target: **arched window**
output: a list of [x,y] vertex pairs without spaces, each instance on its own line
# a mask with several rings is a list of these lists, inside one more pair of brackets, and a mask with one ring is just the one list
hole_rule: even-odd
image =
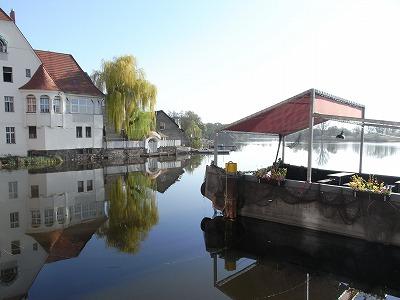
[[55,96],[53,100],[53,112],[56,113],[61,113],[61,100],[60,96]]
[[50,100],[49,96],[45,95],[41,95],[43,96],[40,96],[40,112],[43,113],[49,113],[50,111]]
[[27,98],[27,112],[30,113],[36,113],[36,99],[34,95],[28,95]]
[[7,43],[5,39],[1,36],[0,37],[0,53],[7,53]]
[[17,266],[16,266],[0,270],[0,281],[2,284],[7,286],[10,285],[17,279],[18,275],[18,270]]

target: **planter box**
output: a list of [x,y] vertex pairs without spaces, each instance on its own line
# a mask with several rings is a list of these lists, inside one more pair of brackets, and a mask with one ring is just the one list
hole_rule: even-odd
[[286,182],[286,180],[279,181],[274,179],[268,179],[262,178],[258,178],[259,182],[261,183],[265,183],[275,186],[284,186]]
[[380,193],[376,193],[367,191],[360,191],[354,190],[354,196],[358,198],[363,198],[371,200],[384,201],[386,201],[390,199],[390,193],[389,195]]

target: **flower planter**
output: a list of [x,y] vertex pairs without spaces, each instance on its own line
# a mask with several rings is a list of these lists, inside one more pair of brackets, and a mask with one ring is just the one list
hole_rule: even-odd
[[276,186],[284,186],[286,181],[284,180],[269,179],[263,178],[258,178],[260,183],[265,183]]
[[368,191],[360,191],[354,190],[354,196],[358,198],[365,198],[365,199],[381,201],[386,201],[390,199],[390,195],[382,193],[376,193]]

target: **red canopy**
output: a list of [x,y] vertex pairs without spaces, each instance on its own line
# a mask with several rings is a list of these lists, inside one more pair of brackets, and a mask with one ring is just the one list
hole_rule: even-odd
[[[362,118],[364,106],[318,90],[311,89],[304,92],[279,103],[235,122],[222,129],[227,131],[250,132],[279,134],[284,136],[304,129],[309,127],[309,122],[311,117],[311,108],[313,91],[315,91],[315,99],[313,108],[313,112],[319,114],[344,117]],[[318,124],[326,121],[315,116],[314,124]]]

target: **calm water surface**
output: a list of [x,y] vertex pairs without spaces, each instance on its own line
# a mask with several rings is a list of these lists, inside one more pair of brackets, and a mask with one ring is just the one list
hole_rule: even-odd
[[[281,240],[275,245],[286,255],[275,255],[263,248],[269,241],[254,240],[241,229],[227,230],[226,224],[216,226],[211,236],[204,235],[199,225],[204,217],[212,217],[215,213],[209,201],[199,193],[204,176],[205,165],[210,163],[212,156],[198,156],[177,161],[161,162],[154,160],[141,164],[100,169],[49,173],[35,173],[24,170],[0,172],[0,276],[0,299],[14,298],[47,299],[281,299],[306,299],[307,285],[310,291],[310,299],[337,299],[345,291],[361,292],[373,288],[374,294],[391,299],[400,294],[400,287],[392,277],[380,279],[364,275],[359,278],[352,268],[326,268],[330,261],[337,266],[335,254],[314,257],[325,264],[320,268],[315,266],[309,271],[310,259],[304,262],[304,255],[289,247],[291,241]],[[328,169],[354,171],[358,169],[358,148],[356,144],[346,143],[338,144],[316,143],[314,149],[314,165]],[[400,144],[367,144],[365,148],[364,172],[399,175],[397,167],[400,156]],[[240,170],[252,170],[269,165],[274,160],[277,144],[273,142],[240,146],[240,150],[228,156],[220,156],[219,164],[232,160],[238,162]],[[300,145],[292,149],[286,148],[286,162],[305,166],[307,153]],[[294,240],[298,233],[276,225],[251,223],[243,226],[269,229],[275,232],[289,230]],[[309,236],[309,245],[332,242],[329,237]],[[217,247],[222,236],[224,252],[218,252]],[[236,245],[246,241],[247,248],[239,251]],[[399,274],[392,266],[385,274]],[[397,255],[395,248],[390,254]],[[302,251],[312,251],[306,247]]]

